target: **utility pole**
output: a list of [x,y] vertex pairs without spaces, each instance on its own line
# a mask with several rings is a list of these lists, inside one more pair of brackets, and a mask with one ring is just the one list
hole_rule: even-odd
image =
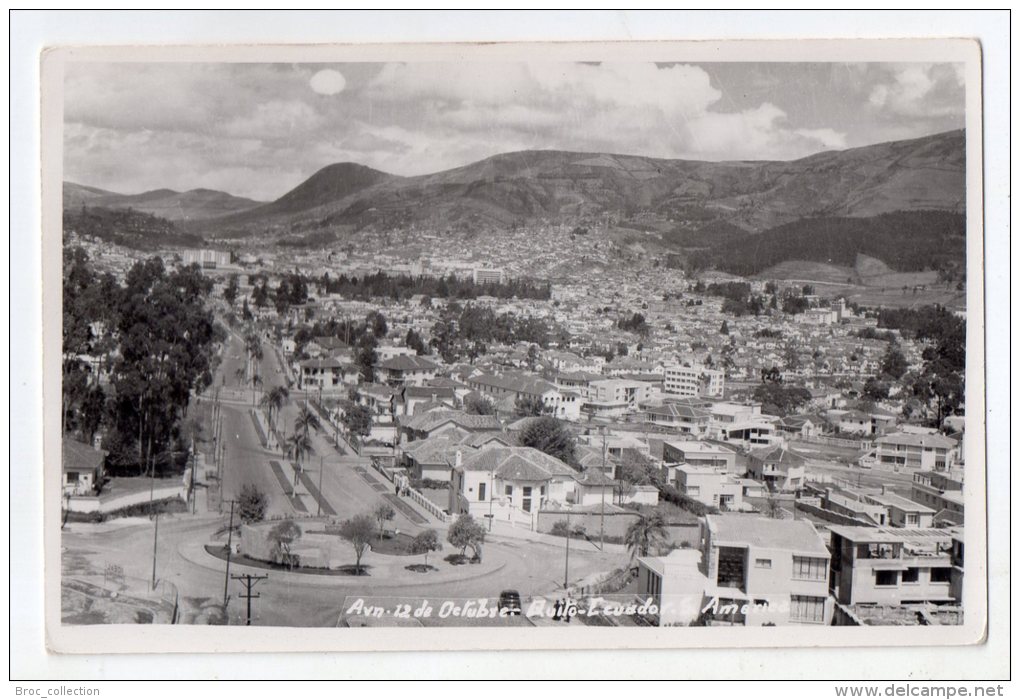
[[317,506],[317,517],[321,515],[322,491],[322,483],[324,467],[324,457],[320,455],[320,466],[318,484],[319,497],[316,498]]
[[603,427],[602,472],[602,480],[603,482],[601,492],[600,527],[600,551],[604,551],[605,497],[605,489],[606,453],[606,429]]
[[566,521],[567,522],[566,533],[565,565],[564,576],[564,582],[563,587],[565,592],[568,588],[569,572],[570,534],[570,512],[568,509]]
[[231,576],[232,579],[241,581],[245,588],[245,592],[239,596],[246,599],[247,603],[246,624],[249,627],[251,623],[251,600],[254,598],[259,598],[261,594],[252,593],[254,586],[260,581],[268,578],[268,575],[258,575],[244,574]]
[[230,567],[232,551],[232,538],[233,522],[234,506],[236,502],[233,498],[230,502],[230,515],[228,529],[228,538],[227,549],[226,570],[224,584],[224,608],[225,610],[228,602],[228,584],[230,576]]
[[153,591],[156,587],[156,572],[157,554],[158,532],[158,522],[159,514],[154,505],[154,478],[155,464],[153,464],[150,476],[150,511],[154,521],[154,534],[153,545],[152,568],[152,574],[151,585]]

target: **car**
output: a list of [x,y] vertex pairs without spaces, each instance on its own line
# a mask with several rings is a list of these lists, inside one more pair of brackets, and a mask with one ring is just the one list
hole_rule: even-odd
[[522,615],[522,609],[521,598],[518,590],[505,590],[500,593],[498,607],[500,614],[504,616],[517,615]]

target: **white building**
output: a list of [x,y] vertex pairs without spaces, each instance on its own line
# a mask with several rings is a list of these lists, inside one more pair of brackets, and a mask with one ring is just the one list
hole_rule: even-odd
[[664,394],[685,397],[704,396],[721,398],[724,392],[725,376],[722,371],[696,364],[692,366],[682,365],[667,366],[664,371]]

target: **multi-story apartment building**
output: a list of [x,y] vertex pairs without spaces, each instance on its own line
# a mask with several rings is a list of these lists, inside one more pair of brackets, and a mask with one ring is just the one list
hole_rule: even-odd
[[668,465],[688,464],[701,467],[708,467],[728,472],[736,472],[736,455],[734,451],[723,447],[719,445],[697,440],[675,441],[670,440],[663,443],[663,463]]
[[393,386],[400,386],[407,385],[422,386],[427,382],[435,378],[439,367],[428,359],[414,355],[398,355],[378,363],[376,368],[381,382]]
[[232,254],[228,251],[222,251],[207,249],[196,249],[194,250],[185,250],[180,253],[183,264],[187,265],[196,264],[200,265],[204,269],[214,269],[228,267],[232,264]]
[[690,464],[680,464],[673,469],[675,486],[679,492],[707,506],[711,506],[726,510],[740,510],[743,506],[743,487],[740,481],[725,471],[715,467]]
[[482,374],[468,377],[465,382],[473,389],[489,396],[498,401],[509,397],[515,400],[527,398],[541,401],[552,415],[561,419],[575,421],[579,419],[582,401],[579,394],[571,391],[560,390],[557,386],[539,377],[518,373],[508,373],[500,375]]
[[739,404],[727,402],[716,402],[710,407],[709,436],[750,449],[777,444],[780,440],[774,419],[763,415],[759,404]]
[[937,433],[925,434],[898,432],[879,438],[876,442],[876,459],[879,464],[904,468],[909,470],[946,471],[951,464],[957,444],[956,440]]
[[823,539],[810,522],[802,520],[780,520],[750,515],[723,514],[705,516],[703,523],[699,551],[679,550],[665,557],[639,557],[638,598],[652,597],[661,611],[657,619],[660,625],[692,623],[699,618],[708,625],[829,624],[834,604],[828,594],[829,552]]
[[588,398],[582,406],[582,411],[592,417],[619,417],[638,411],[641,404],[648,400],[652,385],[644,382],[619,379],[602,379],[590,382],[588,390]]
[[946,472],[919,471],[914,473],[911,488],[911,500],[935,510],[934,521],[935,526],[964,525],[964,501],[962,476],[957,478]]
[[722,398],[724,392],[725,376],[723,370],[713,369],[700,364],[690,365],[673,365],[664,368],[664,378],[663,391],[665,395],[687,397],[706,396],[704,397]]
[[960,602],[959,592],[962,588],[963,559],[962,529],[898,529],[883,527],[832,526],[830,543],[831,557],[830,591],[839,603],[846,605],[869,604],[902,605],[917,603],[947,603]]

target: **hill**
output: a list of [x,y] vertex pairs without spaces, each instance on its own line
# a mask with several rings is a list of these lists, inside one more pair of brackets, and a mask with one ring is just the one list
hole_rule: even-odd
[[711,243],[715,232],[731,238],[739,231],[757,233],[804,218],[867,217],[898,211],[936,209],[962,213],[965,199],[964,134],[960,130],[926,137],[816,154],[800,160],[712,162],[559,151],[525,151],[498,155],[459,168],[417,177],[399,177],[347,162],[325,167],[273,203],[221,218],[198,221],[192,229],[206,235],[279,237],[324,230],[352,235],[362,228],[431,228],[435,230],[483,230],[488,227],[511,230],[538,222],[590,223],[652,220],[680,245]]
[[114,209],[92,206],[81,206],[72,208],[65,208],[63,214],[63,230],[66,235],[72,231],[81,236],[89,236],[122,246],[143,250],[151,250],[166,246],[190,246],[201,245],[202,240],[196,236],[180,231],[172,221],[144,212],[127,209]]
[[260,206],[260,202],[209,189],[193,189],[182,193],[168,189],[159,189],[132,195],[127,195],[69,182],[63,182],[63,205],[65,210],[80,208],[83,204],[111,209],[129,209],[150,214],[174,221],[192,221],[220,217]]
[[[860,255],[876,259],[892,270],[900,272],[915,272],[940,269],[962,269],[966,245],[966,224],[964,215],[953,212],[924,210],[920,211],[901,211],[869,217],[835,217],[807,218],[779,226],[755,235],[751,234],[717,243],[709,249],[692,254],[690,260],[693,267],[703,269],[712,268],[743,276],[752,276],[789,261],[803,261],[845,268],[857,267]],[[880,277],[889,271],[865,264],[872,277]],[[845,274],[837,269],[833,273],[837,278]]]

